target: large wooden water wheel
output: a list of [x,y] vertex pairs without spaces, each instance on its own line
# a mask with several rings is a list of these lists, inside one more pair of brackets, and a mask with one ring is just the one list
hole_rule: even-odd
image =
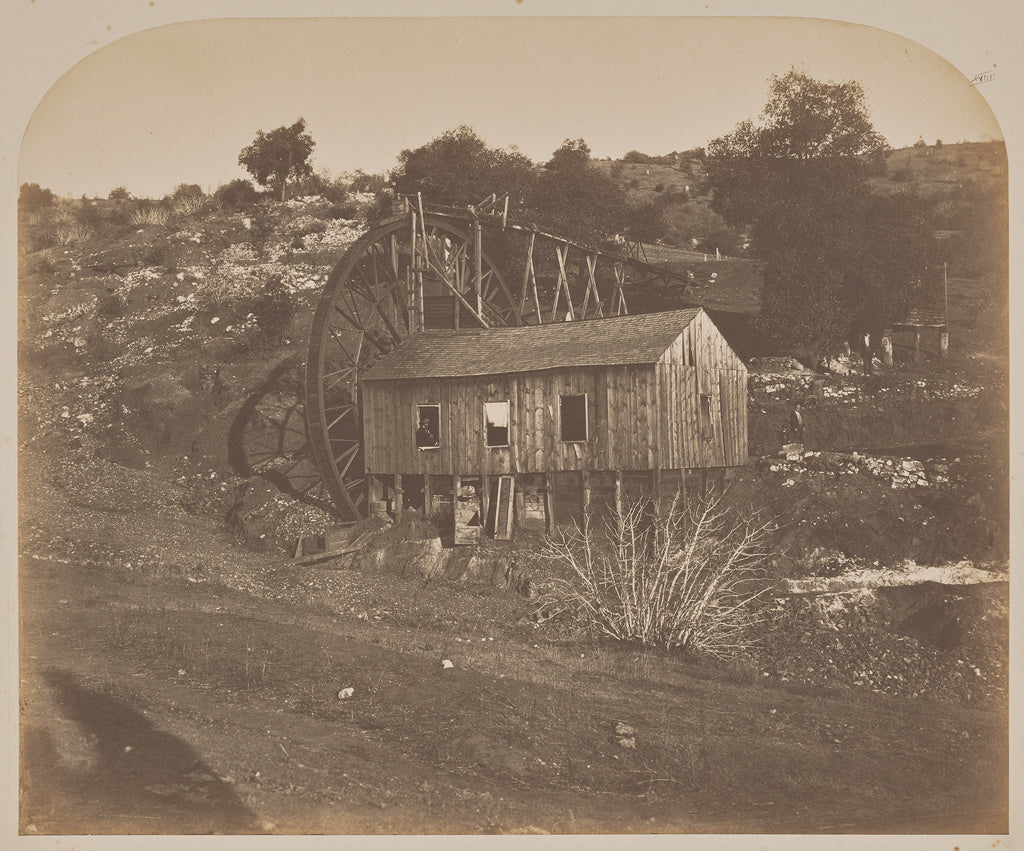
[[331,273],[314,317],[306,367],[306,414],[311,447],[336,507],[351,520],[365,514],[366,498],[362,469],[358,379],[376,360],[392,351],[404,338],[425,328],[493,327],[521,324],[521,314],[502,275],[482,250],[479,226],[466,232],[457,219],[415,212],[391,218],[368,232],[353,245]]

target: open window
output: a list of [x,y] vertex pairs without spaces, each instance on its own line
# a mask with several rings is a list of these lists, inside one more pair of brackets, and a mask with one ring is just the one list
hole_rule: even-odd
[[586,394],[578,395],[560,395],[559,399],[560,431],[560,439],[564,442],[586,442],[589,438],[588,407]]
[[509,426],[510,404],[508,401],[485,403],[486,447],[505,447],[509,445]]
[[699,399],[699,424],[701,436],[706,441],[714,441],[714,433],[712,415],[712,397],[708,394],[700,394]]
[[439,447],[440,421],[440,405],[417,405],[417,417],[416,444],[419,449],[433,449]]

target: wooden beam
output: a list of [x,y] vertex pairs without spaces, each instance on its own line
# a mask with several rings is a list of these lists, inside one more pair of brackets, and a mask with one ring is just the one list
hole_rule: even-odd
[[[529,286],[532,278],[534,295],[536,300],[537,296],[535,273],[533,262],[533,253],[536,235],[531,232],[528,244],[527,249],[524,267],[524,271],[519,305],[520,315],[524,314]],[[538,316],[538,324],[541,319],[538,302],[537,306]]]
[[549,535],[553,532],[555,523],[554,500],[551,478],[550,474],[546,473],[543,475],[544,483],[544,492],[546,531]]
[[597,287],[595,274],[597,259],[597,254],[588,254],[585,259],[587,267],[588,277],[587,287],[581,313],[582,318],[587,319],[588,308],[592,295],[594,303],[596,316],[600,318],[603,314]]
[[520,488],[514,488],[514,500],[513,525],[517,528],[521,528],[523,519],[525,512],[525,506],[523,494]]
[[625,284],[625,274],[623,264],[619,263],[613,263],[613,269],[616,281],[611,300],[612,302],[609,312],[618,315],[627,315],[628,311],[625,300],[623,288]]
[[393,478],[393,508],[396,520],[399,519],[404,507],[404,491],[402,485],[402,479],[401,475],[396,473]]
[[480,508],[481,526],[486,530],[490,507],[490,477],[486,472],[482,472],[481,477],[481,503]]
[[474,218],[473,227],[473,237],[474,269],[473,278],[475,299],[477,307],[476,311],[477,315],[482,317],[483,313],[482,286],[482,243],[481,226],[478,218]]
[[556,246],[556,255],[558,260],[559,270],[558,285],[556,290],[552,314],[551,321],[557,321],[557,312],[560,292],[564,288],[568,311],[569,318],[573,320],[576,318],[569,288],[565,262],[568,251],[568,246]]

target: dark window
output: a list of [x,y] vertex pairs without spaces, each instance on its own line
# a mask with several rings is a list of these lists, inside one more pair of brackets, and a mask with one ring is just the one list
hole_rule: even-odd
[[418,423],[416,433],[416,445],[422,449],[438,448],[439,444],[440,405],[417,405]]
[[712,414],[712,399],[711,395],[705,394],[700,394],[699,419],[699,423],[701,436],[704,440],[713,441],[714,437]]
[[589,439],[587,404],[587,397],[585,393],[581,395],[563,395],[559,396],[560,430],[561,441],[572,442],[585,442]]
[[509,420],[510,404],[507,400],[502,402],[485,402],[486,447],[503,447],[509,445]]

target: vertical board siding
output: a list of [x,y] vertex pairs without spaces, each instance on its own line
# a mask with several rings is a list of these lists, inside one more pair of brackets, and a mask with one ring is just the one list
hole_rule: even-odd
[[[592,367],[451,379],[417,379],[364,381],[361,385],[365,467],[369,473],[413,475],[489,475],[575,471],[644,470],[736,466],[747,462],[747,375],[745,366],[704,313],[698,313],[654,364]],[[577,444],[559,440],[559,395],[587,395],[589,440]],[[484,403],[510,401],[509,448],[486,448]],[[416,405],[440,404],[440,449],[422,450],[415,446]],[[700,395],[710,395],[714,440],[702,439],[699,419]]]

